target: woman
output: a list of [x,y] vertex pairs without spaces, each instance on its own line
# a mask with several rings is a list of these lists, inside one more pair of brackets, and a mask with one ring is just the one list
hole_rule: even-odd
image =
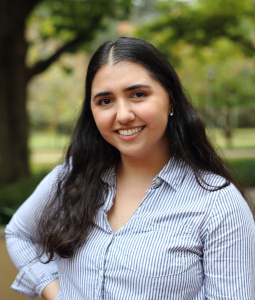
[[255,228],[252,215],[243,197],[243,192],[213,149],[205,134],[205,129],[197,113],[187,100],[176,72],[163,55],[149,43],[135,38],[120,38],[115,41],[103,44],[92,57],[87,72],[85,101],[64,164],[55,168],[40,184],[32,195],[16,213],[6,229],[7,245],[11,257],[20,272],[11,288],[29,297],[41,295],[46,299],[147,299],[254,299],[255,264],[253,254],[255,247]]

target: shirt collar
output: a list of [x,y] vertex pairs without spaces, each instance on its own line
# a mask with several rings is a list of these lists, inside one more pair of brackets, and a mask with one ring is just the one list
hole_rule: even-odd
[[182,182],[188,171],[189,167],[183,160],[178,159],[174,157],[172,157],[160,172],[154,179],[153,182],[158,178],[159,178],[163,180],[167,183],[175,190],[180,186]]
[[115,166],[112,167],[103,172],[103,174],[101,176],[102,181],[106,183],[110,186],[113,186],[116,182],[116,170]]
[[[154,187],[158,186],[157,179],[159,178],[163,180],[167,183],[175,190],[179,187],[188,171],[189,167],[188,166],[183,160],[177,159],[174,157],[172,157],[159,173],[153,180],[152,183],[152,187]],[[116,182],[116,170],[115,166],[114,166],[105,171],[101,176],[102,180],[110,186],[114,186]]]

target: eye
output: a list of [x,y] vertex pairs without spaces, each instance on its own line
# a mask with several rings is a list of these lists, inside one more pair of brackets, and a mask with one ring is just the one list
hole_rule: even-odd
[[132,94],[133,99],[134,98],[139,98],[147,96],[148,95],[144,92],[142,91],[138,91]]
[[112,101],[112,100],[108,98],[104,98],[102,99],[97,103],[100,105],[105,106],[109,105]]

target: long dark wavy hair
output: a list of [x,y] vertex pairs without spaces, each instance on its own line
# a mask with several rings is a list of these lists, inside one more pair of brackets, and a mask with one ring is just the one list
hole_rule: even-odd
[[[80,116],[76,125],[66,157],[66,170],[59,179],[56,195],[42,213],[38,226],[40,241],[44,252],[48,254],[49,261],[53,259],[55,254],[63,258],[68,258],[73,256],[78,248],[84,243],[93,226],[93,220],[97,210],[101,204],[103,194],[107,187],[101,178],[103,172],[116,165],[120,158],[119,151],[103,139],[97,128],[92,114],[90,102],[91,98],[91,87],[95,75],[100,68],[109,62],[116,64],[122,61],[128,61],[137,63],[144,67],[154,79],[158,81],[168,93],[171,104],[174,110],[174,115],[168,123],[167,130],[169,141],[170,152],[175,158],[185,161],[193,170],[197,181],[204,189],[215,190],[223,188],[233,182],[244,196],[244,190],[233,177],[222,160],[217,154],[206,136],[205,127],[198,114],[186,97],[180,80],[174,69],[165,56],[152,45],[146,41],[134,38],[126,38],[122,37],[114,41],[109,41],[105,43],[95,52],[90,61],[87,72],[85,98]],[[225,178],[225,183],[221,186],[211,186],[204,181],[201,171],[213,172]]]

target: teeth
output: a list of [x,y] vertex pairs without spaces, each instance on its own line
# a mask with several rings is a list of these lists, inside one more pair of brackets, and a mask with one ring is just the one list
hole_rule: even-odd
[[119,129],[118,134],[126,136],[129,136],[139,132],[144,128],[142,127],[137,127],[137,128],[126,130],[120,130]]

